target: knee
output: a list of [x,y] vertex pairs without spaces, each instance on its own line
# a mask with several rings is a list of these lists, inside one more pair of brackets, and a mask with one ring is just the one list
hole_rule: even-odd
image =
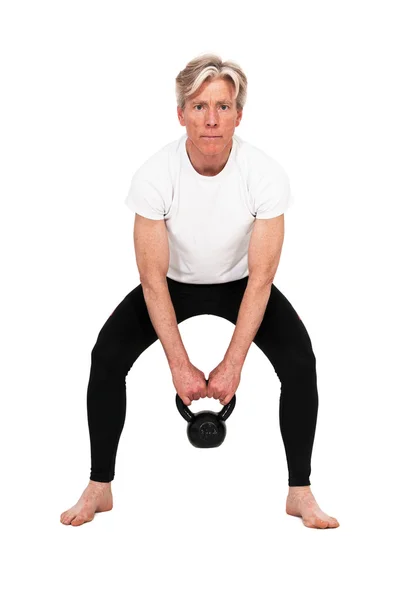
[[99,367],[103,371],[114,370],[120,368],[122,363],[121,348],[115,344],[104,344],[97,341],[91,352],[91,359],[92,367]]
[[292,382],[308,382],[311,380],[316,381],[316,357],[311,348],[306,352],[291,353],[280,369],[280,380],[289,380]]
[[298,364],[298,368],[308,371],[316,371],[316,358],[311,346],[309,346],[303,351],[298,353],[296,357],[296,364]]

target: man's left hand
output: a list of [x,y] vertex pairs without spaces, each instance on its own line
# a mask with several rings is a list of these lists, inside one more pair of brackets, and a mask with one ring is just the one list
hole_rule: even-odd
[[208,380],[207,393],[207,397],[217,399],[219,399],[221,404],[225,405],[229,403],[233,397],[240,383],[241,367],[240,367],[229,362],[224,359],[217,367],[210,372]]

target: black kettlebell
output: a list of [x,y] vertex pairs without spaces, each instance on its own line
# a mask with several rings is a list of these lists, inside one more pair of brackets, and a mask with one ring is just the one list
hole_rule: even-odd
[[[194,414],[187,405],[186,406],[177,393],[176,395],[176,403],[178,410],[184,419],[188,421],[187,432],[188,438],[192,445],[198,448],[211,448],[220,446],[223,442],[226,435],[226,426],[224,422],[231,415],[236,403],[236,394],[232,397],[231,401],[218,412],[206,410]],[[208,383],[208,379],[205,381]]]

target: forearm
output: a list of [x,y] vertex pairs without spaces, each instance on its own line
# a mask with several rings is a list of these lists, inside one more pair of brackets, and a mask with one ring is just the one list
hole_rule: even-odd
[[236,365],[241,368],[242,367],[251,344],[260,326],[271,294],[272,282],[262,285],[253,281],[249,277],[248,283],[241,302],[236,325],[230,344],[225,355],[224,359]]
[[180,335],[175,312],[171,299],[168,287],[167,280],[155,283],[142,282],[142,287],[145,300],[150,319],[166,354],[170,368],[189,361],[189,358]]

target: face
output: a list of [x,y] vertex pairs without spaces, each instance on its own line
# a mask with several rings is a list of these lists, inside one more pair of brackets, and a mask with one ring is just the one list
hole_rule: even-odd
[[[237,111],[234,96],[234,86],[232,82],[222,79],[214,79],[210,81],[205,81],[197,91],[195,96],[186,99],[185,109],[177,108],[180,124],[186,127],[188,137],[197,149],[204,155],[212,156],[221,153],[226,147],[230,148],[233,134],[242,117],[242,110]],[[211,139],[205,136],[213,136]]]

